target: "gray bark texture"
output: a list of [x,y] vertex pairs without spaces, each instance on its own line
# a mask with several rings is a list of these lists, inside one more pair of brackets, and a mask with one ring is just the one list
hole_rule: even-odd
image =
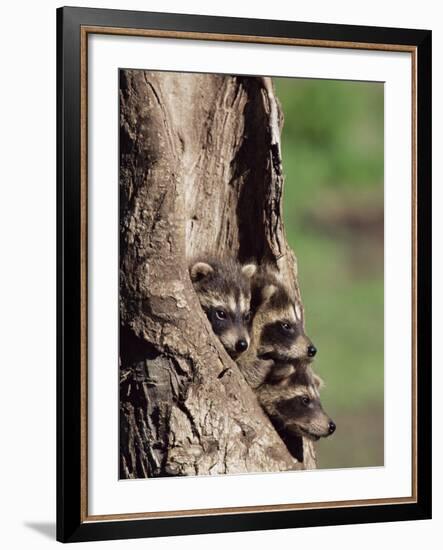
[[220,474],[280,471],[315,467],[315,454],[311,443],[303,440],[304,460],[301,464],[292,457],[257,402],[254,394],[215,336],[200,306],[189,277],[187,258],[200,254],[235,255],[241,261],[272,262],[283,274],[295,293],[299,294],[296,260],[285,239],[282,218],[282,164],[280,150],[281,112],[269,78],[122,70],[120,76],[120,475],[123,479],[175,475]]

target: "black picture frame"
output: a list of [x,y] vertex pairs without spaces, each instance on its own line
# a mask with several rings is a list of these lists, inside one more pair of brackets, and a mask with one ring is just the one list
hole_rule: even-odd
[[[57,9],[57,323],[57,540],[67,542],[271,529],[426,519],[431,518],[431,368],[431,221],[431,31],[406,29],[219,17],[85,8],[64,7]],[[82,446],[81,431],[82,413],[81,403],[83,378],[80,367],[82,350],[81,291],[81,211],[82,207],[81,178],[81,29],[85,26],[112,27],[123,29],[149,29],[167,31],[325,41],[325,45],[333,46],[334,42],[409,46],[416,50],[416,171],[417,182],[416,205],[416,238],[417,298],[416,337],[417,369],[416,381],[417,439],[416,443],[417,493],[415,502],[372,505],[338,506],[307,509],[152,518],[148,519],[87,521],[82,513],[81,475]]]

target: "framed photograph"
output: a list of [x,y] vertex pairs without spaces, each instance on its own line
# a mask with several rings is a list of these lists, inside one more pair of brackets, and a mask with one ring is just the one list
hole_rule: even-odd
[[431,31],[62,7],[57,11],[58,133],[58,454],[57,539],[66,542],[431,518]]

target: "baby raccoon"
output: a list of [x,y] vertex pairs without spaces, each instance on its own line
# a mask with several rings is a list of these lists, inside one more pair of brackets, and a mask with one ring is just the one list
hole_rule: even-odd
[[251,333],[251,343],[248,351],[239,358],[238,364],[249,385],[255,389],[269,377],[277,381],[291,375],[297,361],[309,362],[313,359],[317,351],[314,345],[304,332],[301,306],[291,295],[290,291],[286,287],[269,268],[263,267],[254,277],[252,283],[252,306],[254,316]]
[[251,279],[257,268],[254,264],[243,265],[231,258],[210,258],[192,262],[189,269],[192,282],[202,307],[214,331],[230,356],[235,359],[248,349],[250,338],[249,334],[251,319],[250,305],[251,295]]
[[254,277],[252,284],[252,307],[254,314],[251,333],[251,342],[248,351],[238,358],[237,363],[247,382],[253,389],[261,405],[293,456],[303,462],[303,436],[313,440],[331,435],[336,429],[335,424],[324,411],[320,402],[319,389],[322,383],[320,378],[314,374],[310,364],[317,350],[304,332],[301,305],[291,297],[291,293],[271,269],[264,266]]
[[300,440],[296,436],[302,436],[315,441],[322,437],[328,437],[336,431],[336,425],[324,411],[320,399],[319,390],[323,383],[321,379],[313,371],[311,365],[304,363],[299,363],[290,376],[277,383],[264,383],[256,391],[257,398],[277,431],[294,457],[300,458]]

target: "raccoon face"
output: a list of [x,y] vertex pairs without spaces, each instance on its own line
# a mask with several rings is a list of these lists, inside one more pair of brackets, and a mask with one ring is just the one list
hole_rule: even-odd
[[229,307],[229,302],[222,302],[214,303],[210,306],[202,306],[211,324],[213,330],[231,357],[236,358],[242,353],[248,349],[250,341],[249,331],[250,327],[251,315],[249,308],[247,311],[240,308],[238,303],[232,302],[231,306],[235,303],[235,308]]
[[211,259],[193,263],[190,269],[190,276],[202,307],[215,333],[230,356],[235,359],[242,353],[247,350],[250,342],[251,317],[250,306],[251,293],[250,288],[250,279],[254,273],[256,268],[255,264],[249,264],[242,266],[233,259]]
[[284,434],[286,438],[294,435],[303,436],[315,441],[322,437],[328,437],[336,431],[336,425],[325,412],[320,401],[319,390],[321,379],[313,373],[309,366],[297,368],[284,387],[264,388],[260,393],[259,398],[277,429]]
[[311,361],[316,354],[317,350],[304,331],[301,307],[292,300],[284,287],[271,284],[263,288],[263,303],[261,307],[261,329],[258,350],[258,356],[265,359],[272,359],[278,362],[288,362],[296,360]]
[[327,437],[333,434],[336,428],[335,424],[324,411],[319,398],[313,395],[308,388],[304,388],[300,394],[293,397],[276,403],[276,409],[283,422],[285,431],[289,434],[300,435],[306,437],[315,441],[322,437]]
[[299,322],[291,319],[286,315],[282,314],[278,320],[265,324],[262,330],[260,340],[259,356],[272,359],[276,361],[288,361],[300,359],[309,360],[313,358],[317,351],[310,340],[305,334]]

